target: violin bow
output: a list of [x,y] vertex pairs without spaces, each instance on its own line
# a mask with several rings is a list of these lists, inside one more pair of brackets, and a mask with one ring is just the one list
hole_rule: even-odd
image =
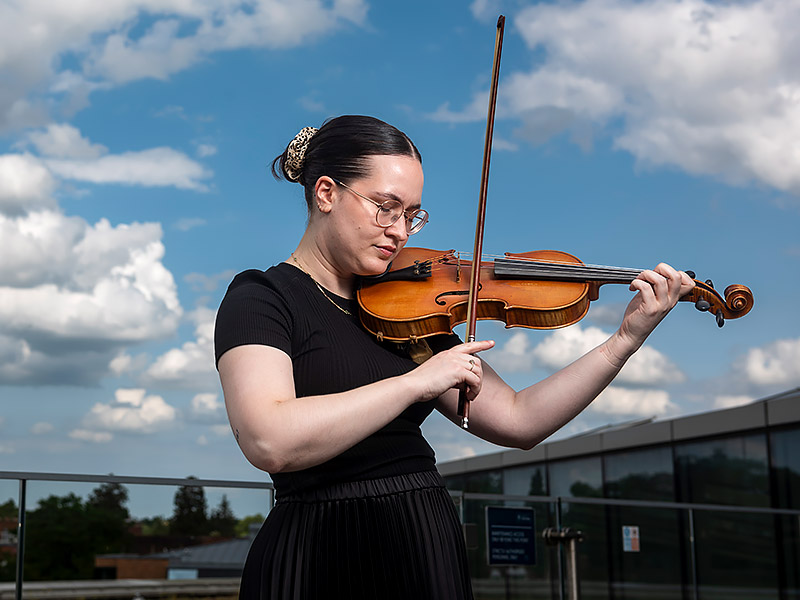
[[[477,308],[477,303],[480,284],[480,259],[482,252],[488,183],[499,76],[499,71],[504,31],[505,17],[500,14],[497,25],[489,103],[485,138],[482,170],[477,217],[469,293],[467,308],[467,341],[471,342],[476,340]],[[460,390],[457,413],[462,418],[461,427],[468,430],[469,416],[469,401],[464,387]]]

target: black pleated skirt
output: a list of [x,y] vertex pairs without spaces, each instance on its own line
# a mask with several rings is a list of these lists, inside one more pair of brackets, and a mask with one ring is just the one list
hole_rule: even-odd
[[350,600],[373,599],[471,599],[472,595],[462,531],[454,505],[438,473],[431,471],[335,485],[279,499],[253,542],[244,568],[240,592],[240,599],[300,600],[346,598]]

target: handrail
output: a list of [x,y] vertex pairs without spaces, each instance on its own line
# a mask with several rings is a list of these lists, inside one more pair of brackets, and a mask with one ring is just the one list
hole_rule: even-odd
[[19,482],[19,512],[17,532],[17,543],[15,593],[15,600],[22,600],[22,592],[24,580],[24,550],[26,511],[26,490],[28,481],[47,481],[93,483],[111,483],[137,485],[151,485],[213,487],[257,489],[264,489],[270,491],[270,505],[274,496],[274,487],[273,482],[211,479],[156,477],[105,475],[94,475],[70,473],[29,472],[19,471],[0,471],[0,480],[15,480]]

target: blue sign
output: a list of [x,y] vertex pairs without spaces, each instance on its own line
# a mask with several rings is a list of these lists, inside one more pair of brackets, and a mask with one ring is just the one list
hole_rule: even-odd
[[486,512],[488,565],[534,565],[536,561],[536,536],[534,512],[532,508],[523,508],[496,506],[486,506]]

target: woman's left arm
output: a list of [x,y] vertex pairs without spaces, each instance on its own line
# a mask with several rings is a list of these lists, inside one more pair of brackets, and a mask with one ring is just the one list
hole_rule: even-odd
[[[686,293],[694,287],[694,282],[684,273],[662,263],[653,270],[645,270],[632,282],[630,289],[637,292],[627,308],[620,328],[605,342],[569,365],[545,379],[518,392],[509,387],[486,362],[480,362],[483,374],[481,391],[470,406],[470,432],[497,445],[530,449],[571,420],[592,402],[611,382],[628,359],[643,343],[657,325]],[[460,423],[460,417],[456,417],[458,390],[451,390],[439,398],[438,409],[454,422]]]

